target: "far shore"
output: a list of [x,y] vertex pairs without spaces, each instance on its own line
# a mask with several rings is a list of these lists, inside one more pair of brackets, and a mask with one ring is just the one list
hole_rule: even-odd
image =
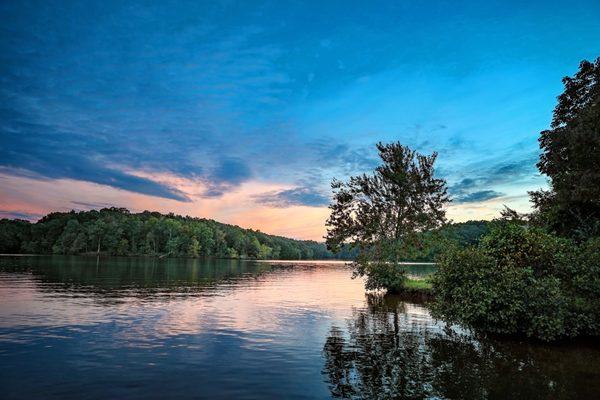
[[[212,256],[200,257],[170,257],[163,255],[129,255],[125,256],[121,255],[109,255],[102,253],[60,254],[36,254],[20,253],[12,254],[8,253],[6,254],[0,254],[0,257],[29,257],[52,256],[75,256],[90,257],[95,256],[129,258],[146,258],[169,259],[213,259],[228,260],[251,261],[256,261],[268,263],[276,263],[281,264],[285,263],[290,264],[313,264],[317,263],[322,264],[326,263],[331,264],[348,264],[353,262],[353,260],[322,259],[308,260],[291,260],[269,259],[239,258],[211,257]],[[407,261],[405,262],[399,262],[400,265],[434,265],[437,263],[431,262],[415,262]]]

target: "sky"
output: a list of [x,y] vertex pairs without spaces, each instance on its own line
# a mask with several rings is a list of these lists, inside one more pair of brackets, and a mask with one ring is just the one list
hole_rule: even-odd
[[371,171],[378,163],[374,143],[398,141],[423,153],[438,152],[437,175],[446,179],[453,199],[447,214],[454,221],[494,218],[505,205],[524,212],[530,210],[527,192],[548,185],[536,168],[539,132],[549,126],[557,96],[562,92],[561,78],[575,73],[581,60],[600,57],[600,1],[339,1],[158,1],[154,2],[108,1],[0,1],[0,217],[36,220],[49,211],[87,210],[115,206],[137,211],[150,210],[202,217],[295,238],[322,240],[333,178],[341,179]]

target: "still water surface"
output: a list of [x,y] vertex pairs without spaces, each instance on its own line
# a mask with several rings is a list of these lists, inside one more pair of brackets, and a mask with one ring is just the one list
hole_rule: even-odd
[[[341,263],[274,263],[215,260],[158,260],[154,259],[55,257],[0,257],[0,397],[6,399],[59,398],[63,399],[100,398],[316,399],[337,398],[473,398],[551,399],[600,398],[600,346],[591,342],[556,346],[477,338],[460,328],[432,320],[426,306],[405,299],[365,294],[362,280],[351,280],[351,272]],[[430,274],[432,266],[411,266],[411,275]]]

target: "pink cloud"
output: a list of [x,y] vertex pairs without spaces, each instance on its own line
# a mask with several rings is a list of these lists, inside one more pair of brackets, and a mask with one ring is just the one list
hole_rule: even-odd
[[140,194],[88,182],[67,179],[45,180],[0,174],[3,190],[0,196],[0,210],[42,215],[52,211],[68,211],[72,209],[78,210],[108,206],[124,207],[136,212],[147,210],[209,218],[222,222],[259,230],[268,233],[302,239],[321,240],[325,232],[324,223],[329,211],[324,207],[295,206],[286,208],[275,208],[256,203],[254,196],[275,191],[289,189],[289,185],[274,184],[257,181],[247,182],[225,193],[221,197],[203,198],[202,194],[206,187],[202,182],[166,174],[151,174],[137,171],[136,175],[146,177],[178,189],[190,196],[192,202],[183,202]]
[[[200,180],[188,179],[169,174],[150,173],[141,171],[126,171],[133,174],[150,179],[181,191],[190,197],[191,201],[187,202],[155,197],[88,182],[67,179],[47,180],[28,177],[0,174],[2,189],[0,196],[0,208],[6,215],[15,214],[44,215],[52,211],[68,211],[72,209],[79,210],[111,206],[124,207],[136,212],[147,210],[208,218],[272,234],[295,238],[322,241],[326,232],[325,222],[329,214],[329,208],[294,205],[287,207],[274,207],[257,202],[256,198],[263,194],[294,188],[293,186],[259,181],[250,181],[232,189],[217,197],[202,197],[208,186]],[[507,196],[483,202],[451,205],[448,210],[448,217],[457,222],[473,219],[490,219],[496,217],[505,204],[522,211],[531,209],[526,196]]]

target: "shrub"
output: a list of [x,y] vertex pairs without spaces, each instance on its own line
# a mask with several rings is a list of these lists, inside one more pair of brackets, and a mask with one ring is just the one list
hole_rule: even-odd
[[434,314],[451,322],[459,322],[480,331],[504,334],[520,334],[545,340],[582,335],[595,335],[599,334],[600,286],[599,270],[600,260],[600,239],[592,240],[578,248],[569,240],[556,237],[538,229],[533,229],[513,223],[503,223],[495,226],[477,247],[463,249],[451,248],[438,259],[438,270],[433,279],[433,288],[436,298],[433,308]]
[[382,261],[372,262],[360,260],[359,256],[359,260],[353,264],[354,270],[353,275],[354,277],[365,276],[365,288],[368,290],[373,290],[386,289],[390,293],[398,293],[403,290],[406,279],[406,274],[404,269],[400,264]]
[[578,330],[584,334],[593,335],[597,335],[600,331],[600,237],[595,237],[590,239],[580,246],[576,255],[575,261],[572,265],[572,289],[575,294],[572,303],[572,311]]

